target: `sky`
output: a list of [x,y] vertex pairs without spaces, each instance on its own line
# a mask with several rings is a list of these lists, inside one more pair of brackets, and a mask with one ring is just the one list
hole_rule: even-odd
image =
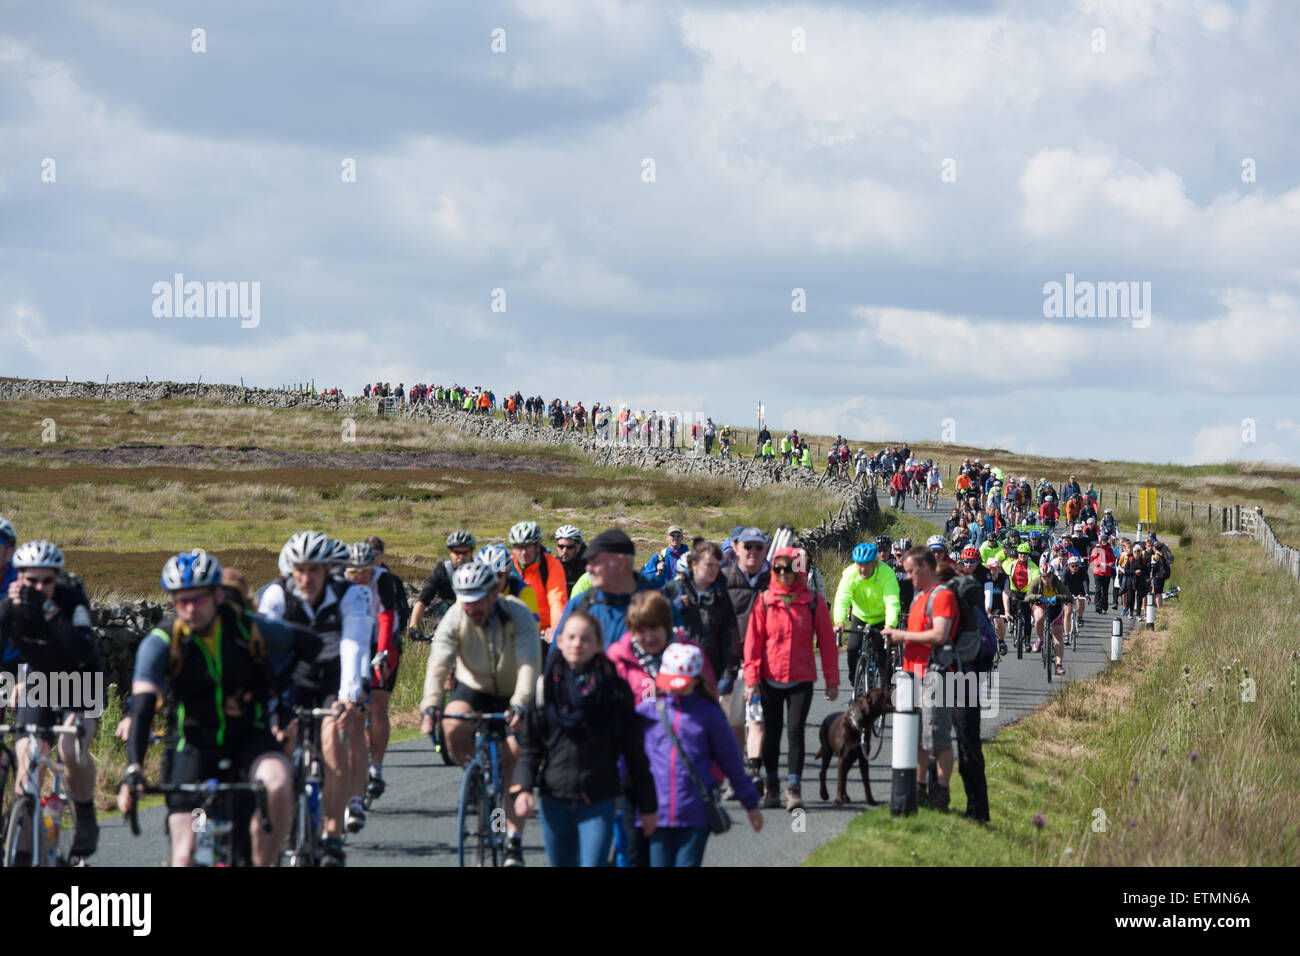
[[[1262,0],[1104,0],[783,5],[734,2],[256,2],[0,2],[0,375],[85,380],[239,381],[268,386],[310,380],[357,394],[366,381],[458,383],[698,415],[751,427],[761,401],[770,425],[875,440],[948,441],[1034,454],[1189,463],[1247,459],[1300,463],[1300,3]],[[175,275],[190,283],[243,283],[258,295],[255,316],[170,314]]]

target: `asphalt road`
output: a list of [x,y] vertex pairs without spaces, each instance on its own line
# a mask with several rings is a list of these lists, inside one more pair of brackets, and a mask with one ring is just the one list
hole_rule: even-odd
[[[458,768],[444,766],[425,738],[392,746],[385,760],[386,794],[372,806],[364,832],[347,837],[348,866],[456,866],[456,808],[461,774]],[[797,866],[819,845],[840,834],[850,819],[865,808],[859,772],[855,767],[849,779],[849,803],[839,808],[820,801],[818,791],[819,762],[813,760],[820,725],[825,715],[842,710],[848,702],[844,694],[835,704],[824,700],[824,681],[819,681],[806,728],[807,758],[803,779],[804,814],[792,816],[783,810],[765,810],[763,832],[753,833],[738,802],[729,804],[735,825],[729,834],[711,839],[704,859],[707,866]],[[1111,617],[1099,618],[1090,611],[1083,616],[1080,646],[1065,649],[1066,676],[1048,684],[1039,656],[1004,659],[997,674],[997,715],[984,717],[982,737],[989,740],[1000,727],[1036,709],[1069,681],[1084,679],[1102,670],[1108,660]],[[140,813],[142,836],[134,839],[120,819],[102,822],[100,849],[93,861],[96,866],[152,866],[164,859],[167,843],[163,831],[163,811],[160,806]],[[885,803],[871,812],[888,813],[890,741],[887,736],[870,773],[874,796]],[[545,866],[540,834],[534,820],[525,831],[524,847],[527,866]],[[914,513],[941,526],[954,503],[945,499],[936,511]],[[965,793],[954,774],[952,799],[954,810],[964,809]],[[828,773],[828,790],[834,795],[835,769],[833,761]],[[842,671],[839,684],[847,688],[847,674]]]

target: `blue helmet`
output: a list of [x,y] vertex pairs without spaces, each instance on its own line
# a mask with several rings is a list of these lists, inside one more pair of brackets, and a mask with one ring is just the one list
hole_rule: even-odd
[[867,542],[863,542],[858,544],[853,550],[852,555],[852,560],[856,563],[866,563],[877,560],[878,556],[878,549],[876,544]]
[[169,592],[197,588],[210,588],[220,586],[222,578],[222,568],[216,557],[200,549],[196,549],[173,556],[166,564],[161,575],[161,585],[163,590]]

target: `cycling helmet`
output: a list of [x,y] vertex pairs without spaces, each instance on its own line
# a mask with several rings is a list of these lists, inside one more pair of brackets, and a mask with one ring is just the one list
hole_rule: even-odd
[[1007,536],[1008,540],[1018,541],[1020,537],[1020,533],[1018,529],[1012,528],[1007,531]]
[[64,557],[60,549],[54,543],[44,540],[36,540],[27,542],[18,547],[13,556],[12,561],[14,569],[34,569],[39,568],[62,569],[64,565]]
[[557,541],[564,538],[569,538],[577,540],[580,544],[584,541],[581,532],[576,526],[570,525],[561,525],[555,532],[554,536]]
[[929,537],[927,541],[927,547],[932,550],[937,550],[941,551],[945,550],[946,544],[944,536],[940,534],[936,534]]
[[1083,530],[1084,526],[1082,522],[1076,522],[1073,527],[1073,532],[1080,532]]
[[164,591],[170,592],[195,588],[214,588],[220,585],[222,580],[222,567],[216,557],[199,548],[176,555],[168,560],[161,573],[161,586]]
[[1042,536],[1041,532],[1037,530],[1032,530],[1029,535],[1030,540],[1031,542],[1041,540]]
[[446,539],[446,546],[448,550],[457,549],[474,549],[476,546],[476,540],[473,534],[465,530],[458,529],[450,533]]
[[1092,517],[1087,519],[1087,525],[1091,526],[1092,525],[1096,524],[1096,519]]
[[534,521],[522,521],[511,527],[508,536],[508,540],[511,545],[539,544],[542,537],[540,526]]
[[365,541],[353,543],[347,546],[348,555],[347,568],[355,570],[360,570],[373,567],[375,559],[374,548]]
[[319,532],[311,531],[303,531],[295,534],[290,538],[286,546],[287,557],[289,565],[319,563],[330,563],[334,549],[331,539]]
[[962,549],[960,556],[961,560],[966,561],[977,561],[979,557],[979,553],[977,549],[972,546]]
[[1040,574],[1047,576],[1054,576],[1055,572],[1054,564],[1051,561],[1045,560],[1040,563]]
[[876,544],[863,542],[856,545],[852,552],[852,559],[855,563],[862,564],[871,562],[877,560],[878,556],[878,548]]
[[890,550],[893,542],[889,536],[885,535],[880,535],[876,537],[874,542],[877,548],[878,552],[885,552]]
[[1073,566],[1077,566],[1081,564],[1081,559],[1079,555],[1075,554],[1071,554],[1067,559],[1067,564]]
[[497,574],[508,573],[513,567],[513,560],[507,548],[500,544],[488,544],[479,549],[473,561],[481,563],[489,567]]
[[1105,508],[1103,513],[1108,515],[1113,513],[1112,509],[1110,508]]
[[2,539],[11,547],[16,545],[17,539],[16,531],[12,523],[4,518],[0,517],[0,539]]
[[1030,545],[1026,542],[1022,542],[1017,548],[1017,553],[1026,555],[1030,554],[1032,550]]
[[1001,565],[999,563],[996,558],[991,558],[986,562],[985,567],[990,570],[995,570],[1000,569]]
[[1063,540],[1057,540],[1053,545],[1053,551],[1058,553],[1062,553],[1066,550],[1066,546]]
[[[328,563],[337,567],[346,567],[349,561],[349,551],[348,546],[338,539],[330,539],[331,548]],[[291,570],[291,566],[284,566],[284,573],[288,574]],[[284,552],[282,550],[282,565]]]
[[482,599],[497,585],[497,575],[490,566],[476,560],[466,564],[455,571],[452,577],[452,588],[461,602],[470,602]]
[[912,539],[906,537],[901,539],[895,544],[899,551],[905,551],[910,550],[913,546]]

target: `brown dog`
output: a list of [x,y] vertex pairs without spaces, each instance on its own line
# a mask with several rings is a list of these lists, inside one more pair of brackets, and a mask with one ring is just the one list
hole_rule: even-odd
[[838,757],[837,778],[837,793],[833,803],[839,806],[847,801],[847,774],[856,760],[860,766],[868,805],[878,805],[871,792],[867,754],[871,739],[871,726],[880,716],[894,711],[888,689],[873,688],[853,700],[846,712],[828,716],[822,723],[819,733],[820,747],[814,758],[822,761],[820,776],[820,795],[823,802],[828,800],[827,773],[832,757]]

